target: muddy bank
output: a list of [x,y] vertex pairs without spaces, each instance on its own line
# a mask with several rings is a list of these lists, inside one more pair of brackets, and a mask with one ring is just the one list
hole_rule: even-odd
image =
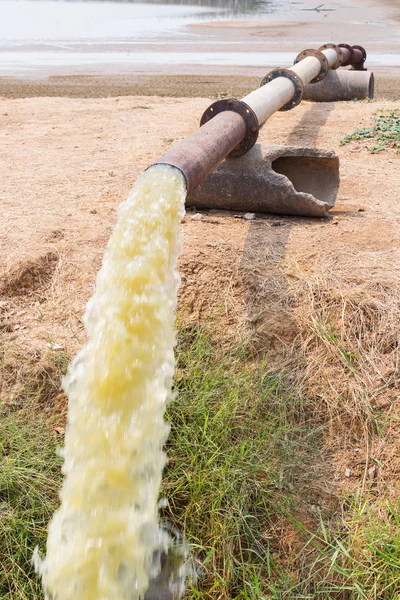
[[[245,95],[258,86],[262,78],[270,67],[263,69],[252,69],[252,75],[223,75],[219,74],[201,75],[90,75],[56,76],[34,80],[10,78],[0,78],[0,97],[13,98],[38,97],[102,98],[139,95],[144,96],[175,97],[185,97],[192,98],[201,97],[212,98],[230,96],[239,98]],[[376,76],[375,95],[376,99],[384,99],[395,100],[400,99],[400,68],[392,67],[378,67],[372,69]]]

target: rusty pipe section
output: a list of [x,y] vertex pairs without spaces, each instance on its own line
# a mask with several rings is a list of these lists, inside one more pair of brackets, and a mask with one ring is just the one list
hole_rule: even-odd
[[279,69],[275,76],[263,82],[261,87],[249,94],[240,101],[233,99],[218,101],[212,104],[203,115],[200,129],[178,144],[169,149],[155,164],[167,164],[180,170],[186,179],[187,192],[189,195],[226,156],[240,156],[249,151],[256,142],[260,126],[277,110],[290,110],[299,103],[303,95],[304,86],[309,82],[316,81],[325,76],[330,69],[336,69],[343,63],[343,53],[341,48],[333,44],[326,44],[318,50],[306,50],[298,56],[292,69]]
[[367,56],[366,50],[360,45],[355,45],[351,46],[347,44],[343,43],[338,45],[342,52],[342,57],[343,57],[341,66],[345,67],[350,66],[351,70],[360,71],[366,71],[366,68],[364,66]]
[[185,176],[188,194],[193,191],[218,164],[239,145],[246,135],[246,124],[241,115],[233,111],[227,110],[220,113],[201,127],[194,133],[169,149],[155,164],[168,164],[180,170]]

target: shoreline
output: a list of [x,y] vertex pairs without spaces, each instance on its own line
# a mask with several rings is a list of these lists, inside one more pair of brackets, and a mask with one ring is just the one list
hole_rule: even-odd
[[[257,87],[264,76],[271,67],[246,69],[247,75],[242,68],[240,75],[237,68],[233,68],[228,74],[217,71],[199,74],[186,74],[176,75],[172,74],[102,75],[57,75],[40,79],[25,79],[6,77],[0,78],[0,98],[58,97],[81,98],[99,98],[131,96],[142,96],[201,98],[242,97]],[[373,69],[375,76],[375,99],[400,100],[400,69],[395,67],[378,67]]]
[[181,30],[172,30],[165,36],[159,38],[113,42],[101,41],[74,41],[63,51],[57,50],[56,39],[45,44],[27,42],[18,48],[0,51],[0,97],[15,98],[47,96],[81,97],[86,98],[126,96],[130,95],[184,97],[209,97],[242,96],[255,87],[270,69],[279,66],[289,66],[298,52],[307,47],[317,48],[324,43],[346,41],[364,46],[368,54],[366,66],[376,74],[376,98],[398,99],[400,95],[400,7],[392,0],[371,4],[371,0],[349,0],[348,6],[336,8],[331,17],[324,19],[314,12],[281,13],[274,18],[263,20],[232,20],[189,23]]

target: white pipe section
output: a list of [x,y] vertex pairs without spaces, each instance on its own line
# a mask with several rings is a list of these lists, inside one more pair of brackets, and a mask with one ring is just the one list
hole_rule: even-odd
[[[260,126],[274,113],[291,100],[295,92],[294,84],[288,78],[282,77],[277,78],[250,93],[242,99],[255,112]],[[316,57],[308,56],[300,61],[290,69],[301,78],[305,86],[320,73],[321,67],[320,61]],[[337,58],[337,52],[330,48],[323,51],[323,53],[326,57],[330,68],[335,65]]]
[[302,80],[305,85],[311,81],[315,77],[320,73],[321,68],[321,64],[318,58],[312,56],[308,56],[296,64],[291,67],[290,70],[297,74]]
[[282,77],[277,78],[252,92],[241,100],[251,107],[256,115],[260,126],[274,113],[291,100],[295,92],[294,84],[288,78]]
[[326,56],[329,66],[331,69],[336,63],[338,59],[338,56],[336,52],[333,48],[329,48],[321,52]]

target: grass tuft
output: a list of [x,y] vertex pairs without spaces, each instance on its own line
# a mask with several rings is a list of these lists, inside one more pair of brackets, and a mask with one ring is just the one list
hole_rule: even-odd
[[297,501],[291,490],[307,485],[307,468],[313,457],[315,439],[302,422],[302,406],[295,393],[286,387],[283,377],[270,375],[265,363],[249,361],[250,350],[246,345],[226,351],[216,337],[203,328],[184,329],[180,334],[176,380],[177,396],[169,408],[167,417],[172,426],[168,446],[169,463],[164,480],[164,492],[170,504],[165,516],[183,530],[192,545],[200,566],[199,588],[189,593],[188,598],[233,599],[260,600],[267,597],[280,574],[276,561],[279,557],[279,535],[283,532],[277,526]]
[[47,525],[58,503],[58,491],[61,479],[60,470],[60,460],[56,455],[56,441],[42,415],[26,411],[4,415],[0,423],[0,599],[31,600],[42,598],[40,583],[36,576],[31,562],[34,549],[38,544],[40,549],[44,552],[47,532]]

